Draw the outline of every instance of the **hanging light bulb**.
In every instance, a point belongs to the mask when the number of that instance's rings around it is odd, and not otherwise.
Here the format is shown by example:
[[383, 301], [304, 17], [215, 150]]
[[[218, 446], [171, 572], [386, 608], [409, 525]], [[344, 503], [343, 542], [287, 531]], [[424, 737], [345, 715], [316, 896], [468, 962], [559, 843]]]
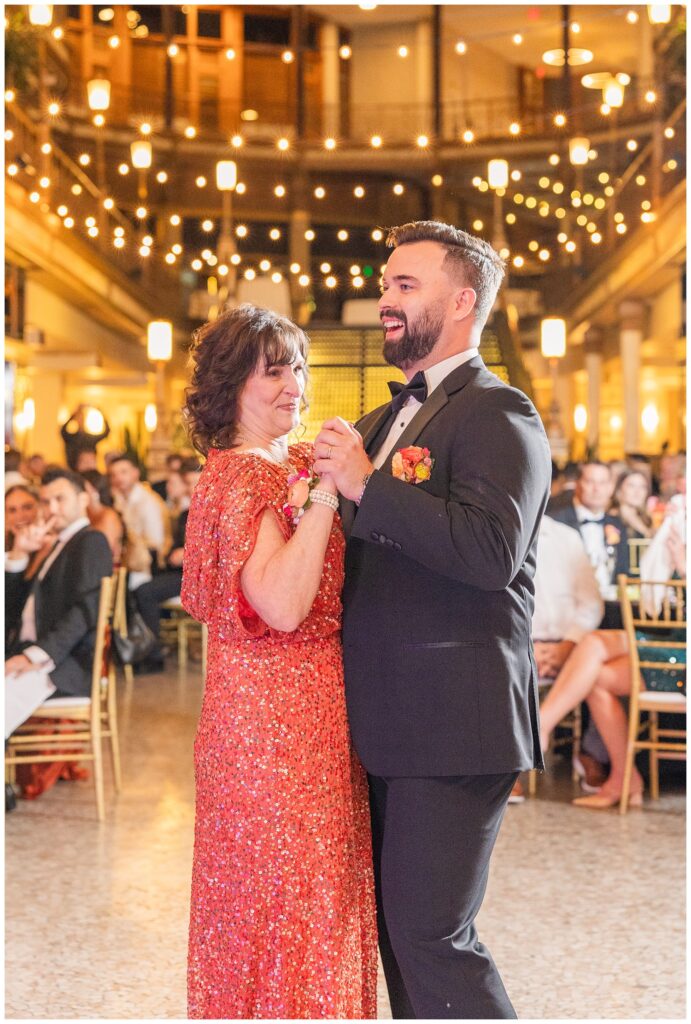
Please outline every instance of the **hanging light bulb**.
[[508, 187], [509, 179], [509, 167], [508, 162], [504, 159], [491, 159], [488, 163], [487, 179], [490, 187], [495, 189]]
[[152, 144], [147, 140], [138, 140], [130, 144], [131, 162], [135, 168], [144, 170], [150, 168], [152, 163]]
[[590, 142], [588, 138], [584, 137], [575, 137], [569, 140], [569, 159], [572, 165], [577, 166], [582, 166], [588, 163], [588, 155], [590, 147]]
[[670, 22], [671, 18], [671, 4], [651, 4], [647, 6], [648, 19], [651, 24], [666, 24]]

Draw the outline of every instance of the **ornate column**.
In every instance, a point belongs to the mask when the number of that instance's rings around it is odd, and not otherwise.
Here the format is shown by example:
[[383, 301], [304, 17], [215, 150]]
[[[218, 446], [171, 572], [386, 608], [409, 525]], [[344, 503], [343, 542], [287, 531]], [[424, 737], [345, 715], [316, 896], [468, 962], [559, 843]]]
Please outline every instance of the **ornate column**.
[[646, 310], [645, 304], [639, 300], [624, 300], [619, 307], [619, 335], [622, 370], [622, 379], [624, 418], [624, 453], [637, 451], [639, 444], [639, 398], [640, 350], [644, 335], [644, 326]]
[[593, 324], [587, 331], [584, 338], [585, 367], [587, 375], [587, 405], [588, 411], [587, 434], [587, 445], [589, 450], [597, 450], [599, 443], [600, 427], [599, 423], [601, 400], [602, 370], [602, 352], [604, 337], [604, 332], [602, 327]]
[[322, 62], [322, 105], [323, 109], [322, 126], [324, 136], [337, 138], [340, 130], [340, 60], [338, 52], [339, 44], [339, 33], [338, 26], [333, 23], [325, 22], [320, 28], [320, 46]]
[[311, 243], [304, 235], [310, 227], [310, 221], [308, 195], [308, 179], [304, 171], [298, 170], [294, 175], [291, 189], [292, 205], [290, 216], [289, 237], [289, 256], [291, 264], [296, 263], [300, 266], [299, 274], [290, 274], [290, 289], [293, 317], [300, 326], [305, 326], [309, 321], [312, 310], [309, 303], [309, 299], [312, 289], [311, 284], [301, 284], [300, 279], [305, 275], [311, 278]]
[[[419, 113], [416, 123], [419, 127], [419, 131], [427, 133], [431, 132], [434, 123], [432, 118], [434, 69], [433, 52], [433, 28], [431, 19], [427, 19], [417, 23], [415, 31], [415, 40], [414, 47], [416, 96], [419, 106]], [[411, 131], [415, 130], [415, 126], [411, 125]]]

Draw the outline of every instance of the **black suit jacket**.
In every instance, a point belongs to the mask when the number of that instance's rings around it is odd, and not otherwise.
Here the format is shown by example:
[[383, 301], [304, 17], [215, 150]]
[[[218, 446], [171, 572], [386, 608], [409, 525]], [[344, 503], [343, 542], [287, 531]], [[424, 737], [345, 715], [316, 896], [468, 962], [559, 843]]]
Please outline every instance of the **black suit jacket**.
[[[435, 461], [430, 480], [417, 486], [393, 478], [390, 459], [369, 480], [359, 510], [346, 502], [342, 512], [348, 538], [344, 595], [344, 652], [347, 701], [353, 739], [362, 762], [372, 774], [386, 776], [434, 776], [501, 773], [542, 766], [539, 738], [537, 675], [530, 641], [538, 528], [549, 494], [551, 462], [545, 431], [534, 407], [524, 394], [501, 383], [476, 356], [451, 374], [434, 390], [395, 445], [396, 450], [413, 444], [428, 447]], [[366, 416], [358, 426], [371, 457], [385, 437], [391, 421], [388, 405]]]
[[[614, 562], [610, 582], [615, 583], [619, 574], [629, 574], [629, 549], [626, 530], [622, 520], [618, 517], [607, 514], [604, 517], [604, 526], [610, 525], [618, 531], [620, 536], [620, 541], [614, 545]], [[550, 517], [576, 530], [582, 535], [573, 499], [561, 507], [554, 507], [551, 502], [548, 506], [547, 513]]]
[[[44, 579], [27, 580], [24, 573], [6, 573], [6, 599], [9, 607], [15, 609], [15, 616], [19, 618], [30, 592], [35, 594], [36, 625], [37, 639], [34, 643], [51, 657], [57, 667], [50, 675], [60, 694], [85, 696], [90, 694], [92, 663], [100, 592], [101, 578], [113, 572], [112, 554], [104, 534], [85, 526], [70, 539], [47, 571]], [[9, 653], [17, 653], [31, 644], [15, 641]]]

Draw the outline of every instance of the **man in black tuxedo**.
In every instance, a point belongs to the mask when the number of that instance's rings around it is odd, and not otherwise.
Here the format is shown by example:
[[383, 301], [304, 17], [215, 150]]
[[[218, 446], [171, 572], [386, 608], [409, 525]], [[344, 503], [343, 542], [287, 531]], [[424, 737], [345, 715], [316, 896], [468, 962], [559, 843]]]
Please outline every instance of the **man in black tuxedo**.
[[[348, 709], [354, 743], [370, 779], [380, 944], [394, 1018], [512, 1018], [516, 1016], [490, 954], [478, 939], [474, 923], [484, 895], [490, 858], [512, 786], [521, 770], [543, 766], [539, 737], [537, 674], [530, 641], [537, 537], [550, 486], [550, 452], [539, 416], [528, 398], [487, 371], [478, 352], [481, 334], [503, 277], [503, 263], [487, 242], [438, 222], [419, 222], [392, 229], [387, 241], [394, 249], [384, 273], [380, 306], [386, 360], [404, 370], [409, 386], [394, 385], [394, 401], [365, 416], [356, 429], [339, 418], [326, 423], [317, 439], [315, 472], [331, 473], [343, 498], [343, 523], [349, 535], [344, 596], [344, 654]], [[401, 450], [415, 462], [425, 448], [434, 464], [415, 471], [415, 484], [401, 477]]]
[[[11, 642], [4, 672], [20, 674], [33, 668], [45, 669], [57, 689], [53, 696], [84, 696], [89, 694], [101, 579], [113, 572], [112, 555], [104, 534], [91, 528], [87, 515], [88, 497], [83, 479], [73, 471], [53, 466], [44, 474], [40, 495], [45, 522], [27, 527], [20, 531], [13, 550], [7, 555], [5, 580], [7, 606], [16, 609], [17, 628]], [[45, 548], [46, 537], [53, 537], [53, 546]]]

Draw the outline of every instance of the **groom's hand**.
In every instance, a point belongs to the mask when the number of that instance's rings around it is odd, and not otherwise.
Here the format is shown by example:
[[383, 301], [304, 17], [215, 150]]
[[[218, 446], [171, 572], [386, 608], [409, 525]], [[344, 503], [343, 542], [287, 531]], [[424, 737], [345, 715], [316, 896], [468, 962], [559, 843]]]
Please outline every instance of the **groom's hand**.
[[325, 422], [315, 442], [316, 461], [313, 466], [317, 475], [328, 474], [333, 478], [340, 493], [346, 498], [352, 500], [358, 499], [362, 493], [364, 477], [375, 469], [365, 452], [361, 436], [355, 428], [339, 416]]

